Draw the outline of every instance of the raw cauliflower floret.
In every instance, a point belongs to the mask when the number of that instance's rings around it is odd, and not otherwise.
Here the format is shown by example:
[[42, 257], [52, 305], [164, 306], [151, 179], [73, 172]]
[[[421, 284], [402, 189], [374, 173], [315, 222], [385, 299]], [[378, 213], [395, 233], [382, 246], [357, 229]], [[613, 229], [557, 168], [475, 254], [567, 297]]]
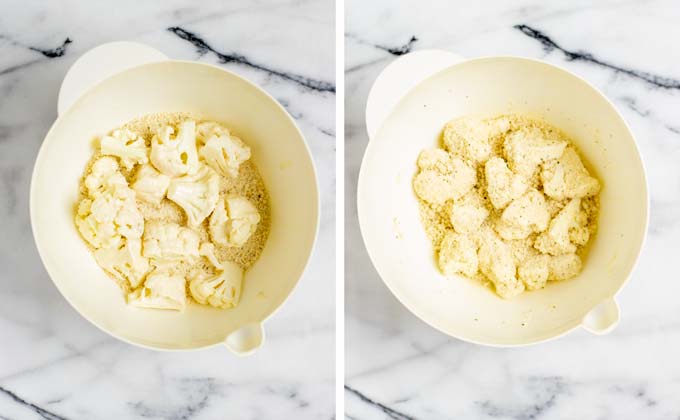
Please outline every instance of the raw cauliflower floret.
[[581, 198], [594, 195], [599, 192], [600, 186], [598, 180], [590, 176], [587, 170], [584, 166], [575, 150], [569, 146], [558, 159], [549, 161], [544, 164], [541, 174], [541, 178], [544, 190], [547, 195], [557, 200], [562, 200], [568, 198]]
[[213, 244], [209, 242], [205, 242], [200, 245], [199, 250], [199, 254], [207, 259], [216, 269], [220, 270], [224, 270], [224, 266], [220, 262], [216, 255], [215, 248]]
[[413, 186], [417, 195], [427, 202], [434, 204], [442, 204], [450, 199], [458, 199], [467, 193], [477, 182], [475, 170], [467, 165], [461, 159], [455, 158], [450, 161], [450, 171], [445, 174], [440, 173], [436, 170], [425, 170], [417, 174], [413, 182]]
[[504, 145], [504, 153], [510, 168], [514, 172], [524, 176], [527, 179], [531, 179], [536, 171], [539, 165], [549, 160], [559, 158], [564, 151], [567, 143], [563, 141], [547, 139], [544, 139], [539, 129], [529, 129], [517, 131], [507, 136]]
[[150, 159], [154, 166], [163, 174], [173, 177], [196, 173], [199, 168], [198, 155], [196, 146], [195, 121], [186, 121], [180, 124], [179, 129], [176, 136], [173, 136], [175, 129], [170, 126], [161, 127], [153, 138], [151, 148]]
[[95, 248], [108, 247], [114, 247], [120, 244], [122, 237], [117, 230], [112, 217], [106, 213], [102, 214], [92, 214], [92, 205], [93, 201], [90, 199], [83, 199], [79, 204], [75, 221], [77, 227], [83, 238]]
[[495, 157], [488, 160], [485, 165], [485, 174], [488, 196], [493, 206], [498, 209], [502, 209], [515, 199], [522, 196], [528, 188], [527, 182], [522, 175], [514, 174], [508, 167], [506, 163], [502, 158]]
[[468, 236], [462, 235], [449, 231], [444, 238], [440, 246], [439, 257], [439, 267], [445, 275], [450, 276], [460, 273], [470, 277], [476, 274], [478, 270], [478, 263], [477, 250], [475, 244]]
[[204, 145], [211, 138], [217, 136], [229, 136], [230, 134], [229, 130], [225, 127], [218, 123], [209, 121], [210, 122], [203, 122], [196, 125], [196, 138], [199, 145]]
[[199, 256], [199, 237], [197, 233], [190, 229], [174, 223], [169, 223], [158, 221], [151, 221], [146, 224], [143, 239], [144, 256], [162, 262], [191, 259]]
[[444, 149], [438, 148], [432, 148], [428, 149], [424, 149], [419, 155], [417, 162], [417, 164], [420, 170], [425, 170], [432, 169], [444, 174], [450, 172], [451, 168], [451, 156]]
[[186, 281], [184, 277], [177, 275], [171, 275], [167, 273], [154, 273], [148, 275], [143, 286], [128, 294], [128, 304], [139, 307], [146, 308], [176, 310], [181, 311], [185, 309], [186, 305], [186, 296], [185, 287]]
[[128, 238], [118, 246], [97, 249], [94, 253], [95, 258], [98, 264], [106, 271], [112, 275], [123, 284], [127, 284], [131, 288], [135, 288], [141, 283], [149, 269], [148, 259], [141, 255], [141, 240], [138, 238]]
[[147, 202], [158, 205], [166, 195], [170, 182], [170, 177], [159, 172], [152, 166], [148, 164], [143, 164], [138, 170], [136, 174], [134, 183], [132, 184], [132, 188], [136, 193], [137, 197]]
[[199, 171], [192, 175], [186, 175], [182, 177], [171, 180], [167, 193], [167, 197], [183, 208], [187, 216], [189, 227], [197, 227], [208, 217], [213, 210], [219, 198], [219, 175], [209, 167], [205, 165], [201, 165]]
[[209, 232], [211, 237], [214, 242], [224, 246], [230, 246], [239, 247], [245, 244], [245, 243], [256, 230], [261, 218], [255, 206], [244, 197], [229, 197], [219, 201], [209, 220]]
[[240, 165], [251, 157], [251, 149], [241, 140], [227, 132], [222, 134], [213, 134], [207, 138], [204, 145], [200, 148], [199, 155], [210, 166], [216, 171], [224, 176], [229, 176], [233, 178], [238, 176]]
[[496, 230], [503, 239], [524, 239], [534, 232], [541, 232], [547, 229], [550, 220], [550, 216], [544, 196], [536, 190], [532, 189], [506, 207], [496, 225]]
[[524, 284], [516, 278], [516, 265], [510, 247], [506, 244], [491, 231], [483, 233], [478, 255], [479, 265], [480, 270], [495, 286], [496, 291], [502, 298], [511, 298], [520, 294], [524, 291]]
[[537, 238], [534, 245], [536, 249], [543, 253], [548, 253], [552, 255], [558, 255], [576, 252], [576, 245], [571, 242], [570, 235], [570, 230], [576, 228], [580, 228], [579, 222], [583, 221], [584, 218], [581, 213], [581, 199], [575, 198], [570, 201], [550, 222], [548, 230], [540, 234]]
[[483, 163], [488, 159], [492, 148], [489, 140], [490, 136], [490, 132], [486, 123], [482, 120], [474, 118], [463, 117], [453, 120], [446, 124], [443, 134], [443, 141], [445, 146], [448, 151], [464, 159], [476, 163]]
[[84, 181], [88, 194], [92, 197], [96, 197], [105, 192], [111, 190], [117, 186], [128, 186], [127, 182], [120, 171], [118, 163], [114, 157], [104, 156], [96, 160], [93, 164], [89, 173], [86, 177]]
[[207, 304], [219, 308], [225, 309], [235, 307], [238, 303], [240, 298], [243, 278], [243, 271], [238, 265], [232, 262], [227, 261], [223, 263], [223, 269], [214, 275], [207, 275], [203, 272], [199, 272], [190, 280], [189, 287], [190, 293], [194, 300], [201, 304]]
[[99, 159], [93, 166], [92, 171], [86, 178], [87, 187], [91, 197], [83, 199], [79, 205], [76, 217], [76, 226], [86, 240], [95, 248], [115, 246], [120, 245], [121, 237], [132, 238], [140, 238], [144, 229], [144, 220], [136, 205], [135, 194], [127, 185], [127, 183], [120, 173], [115, 159], [105, 157]]
[[475, 232], [486, 219], [489, 215], [489, 212], [485, 206], [483, 201], [479, 194], [474, 190], [470, 190], [467, 194], [460, 199], [452, 203], [450, 210], [450, 220], [453, 227], [456, 232], [465, 234]]
[[116, 130], [109, 136], [103, 136], [100, 142], [100, 147], [102, 154], [115, 156], [119, 158], [122, 164], [129, 170], [136, 164], [144, 164], [148, 162], [147, 149], [144, 138], [129, 130], [125, 129]]

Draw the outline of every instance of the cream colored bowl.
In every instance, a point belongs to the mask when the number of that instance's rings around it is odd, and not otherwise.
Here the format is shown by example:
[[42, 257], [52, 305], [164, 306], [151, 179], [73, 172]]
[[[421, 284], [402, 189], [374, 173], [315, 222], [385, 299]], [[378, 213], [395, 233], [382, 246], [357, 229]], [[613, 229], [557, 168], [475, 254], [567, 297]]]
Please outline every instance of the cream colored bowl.
[[[45, 138], [36, 161], [31, 185], [30, 208], [34, 236], [42, 260], [52, 280], [63, 295], [80, 314], [106, 332], [127, 342], [155, 349], [194, 349], [222, 343], [238, 354], [246, 354], [258, 348], [264, 340], [262, 324], [287, 298], [303, 273], [315, 240], [319, 217], [317, 181], [311, 157], [302, 135], [282, 106], [261, 89], [237, 75], [214, 66], [191, 62], [165, 60], [132, 67], [108, 78], [91, 88], [61, 114]], [[145, 114], [176, 111], [192, 112], [223, 123], [239, 135], [252, 148], [252, 158], [260, 170], [271, 199], [271, 232], [261, 257], [246, 273], [241, 301], [235, 309], [223, 310], [192, 304], [183, 312], [141, 309], [127, 306], [122, 292], [97, 264], [74, 227], [74, 204], [78, 197], [78, 184], [86, 163], [93, 153], [93, 138]], [[73, 71], [81, 71], [83, 66], [76, 64]], [[63, 92], [60, 99], [74, 96]]]
[[[497, 57], [463, 60], [450, 57], [449, 63], [439, 55], [427, 52], [405, 57], [403, 62], [391, 67], [378, 81], [367, 106], [368, 127], [371, 138], [362, 163], [358, 188], [358, 212], [361, 229], [368, 252], [378, 272], [387, 286], [408, 309], [425, 322], [451, 336], [475, 343], [500, 346], [524, 345], [554, 338], [580, 326], [594, 333], [607, 333], [619, 321], [619, 309], [614, 298], [634, 269], [646, 235], [649, 202], [643, 165], [632, 134], [612, 104], [591, 85], [567, 71], [537, 60], [513, 57]], [[525, 293], [513, 300], [504, 300], [478, 282], [461, 277], [445, 278], [437, 268], [431, 245], [420, 223], [417, 199], [410, 184], [416, 171], [416, 158], [423, 148], [435, 146], [445, 123], [453, 118], [466, 115], [493, 116], [505, 113], [524, 113], [540, 117], [569, 134], [595, 174], [603, 183], [598, 235], [594, 237], [581, 274], [572, 280], [550, 284], [545, 289]], [[439, 72], [416, 84], [409, 68], [432, 67]], [[400, 72], [408, 85], [388, 87], [400, 80]], [[393, 93], [401, 91], [405, 96], [397, 98]]]

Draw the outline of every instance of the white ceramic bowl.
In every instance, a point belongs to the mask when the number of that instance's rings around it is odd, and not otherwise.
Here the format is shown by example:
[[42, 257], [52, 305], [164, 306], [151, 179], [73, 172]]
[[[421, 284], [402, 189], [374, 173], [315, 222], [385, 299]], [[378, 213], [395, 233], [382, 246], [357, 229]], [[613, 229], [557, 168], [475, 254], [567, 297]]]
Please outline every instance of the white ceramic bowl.
[[[77, 95], [61, 92], [60, 97], [60, 115], [45, 138], [36, 161], [31, 185], [30, 208], [34, 236], [42, 260], [52, 280], [63, 295], [80, 314], [106, 332], [127, 342], [155, 349], [194, 349], [222, 343], [238, 354], [246, 354], [258, 348], [264, 340], [262, 324], [287, 298], [303, 273], [315, 241], [319, 217], [319, 206], [316, 176], [311, 157], [302, 135], [282, 106], [261, 89], [237, 75], [214, 66], [192, 62], [165, 60], [134, 66], [97, 83], [71, 105], [64, 98], [76, 99]], [[271, 199], [271, 232], [261, 257], [246, 274], [241, 302], [235, 309], [223, 310], [192, 304], [183, 312], [148, 310], [127, 306], [122, 292], [97, 264], [74, 227], [74, 204], [77, 199], [79, 181], [86, 163], [93, 153], [93, 138], [109, 131], [132, 119], [148, 114], [175, 111], [193, 112], [223, 123], [235, 132], [251, 147], [253, 160], [260, 170]], [[74, 65], [74, 72], [91, 67], [82, 63]], [[102, 52], [94, 50], [88, 61]], [[66, 76], [66, 82], [79, 78]]]
[[[557, 337], [579, 326], [600, 334], [610, 331], [619, 320], [619, 309], [614, 298], [632, 272], [642, 247], [648, 223], [649, 202], [643, 165], [631, 131], [612, 104], [590, 84], [565, 70], [537, 60], [514, 57], [497, 57], [463, 60], [427, 52], [404, 57], [403, 62], [390, 67], [377, 81], [367, 107], [367, 124], [371, 138], [362, 163], [358, 188], [358, 210], [360, 226], [369, 255], [386, 285], [407, 308], [425, 322], [451, 336], [475, 343], [500, 346], [525, 345]], [[420, 223], [417, 200], [411, 186], [418, 154], [424, 148], [437, 145], [443, 125], [453, 118], [466, 115], [492, 116], [505, 113], [524, 113], [543, 118], [571, 136], [593, 172], [603, 182], [598, 234], [594, 237], [581, 274], [572, 280], [549, 284], [545, 289], [526, 293], [512, 300], [504, 300], [479, 283], [462, 277], [446, 279], [438, 270], [430, 243]], [[410, 70], [430, 66], [439, 72], [421, 82], [414, 79]], [[388, 86], [401, 80], [400, 73], [407, 82], [405, 86]]]

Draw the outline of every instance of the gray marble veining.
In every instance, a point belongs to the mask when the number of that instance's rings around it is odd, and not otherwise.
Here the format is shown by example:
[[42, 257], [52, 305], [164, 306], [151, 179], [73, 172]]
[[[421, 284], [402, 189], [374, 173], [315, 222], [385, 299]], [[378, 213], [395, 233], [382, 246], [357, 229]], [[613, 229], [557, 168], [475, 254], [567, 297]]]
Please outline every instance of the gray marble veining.
[[[346, 1], [346, 207], [346, 383], [345, 402], [347, 419], [523, 419], [680, 419], [680, 314], [677, 301], [680, 288], [674, 263], [680, 254], [680, 52], [678, 46], [680, 9], [676, 3], [663, 1], [549, 2], [526, 0], [516, 2], [490, 1], [483, 2], [439, 1], [426, 2], [377, 0], [369, 3], [352, 0]], [[597, 86], [620, 110], [634, 132], [645, 161], [651, 195], [651, 223], [646, 245], [635, 273], [618, 297], [622, 310], [622, 322], [610, 335], [600, 338], [578, 330], [556, 341], [526, 348], [506, 349], [484, 348], [445, 337], [418, 320], [397, 302], [380, 280], [367, 257], [357, 225], [355, 192], [359, 167], [367, 141], [364, 120], [365, 100], [375, 77], [393, 58], [408, 51], [431, 48], [446, 49], [466, 57], [493, 55], [518, 55], [539, 58], [566, 68]]]
[[[334, 9], [332, 1], [184, 1], [144, 2], [127, 0], [115, 2], [34, 2], [2, 0], [0, 8], [0, 218], [0, 419], [260, 419], [264, 418], [329, 419], [334, 415], [334, 293], [334, 216], [335, 100]], [[267, 323], [267, 343], [261, 351], [250, 358], [236, 358], [220, 347], [189, 353], [158, 353], [133, 347], [112, 339], [80, 317], [59, 294], [42, 267], [32, 240], [28, 210], [28, 193], [33, 162], [45, 134], [56, 117], [57, 92], [67, 68], [82, 53], [99, 44], [119, 40], [141, 41], [174, 58], [201, 61], [220, 65], [254, 81], [283, 103], [304, 132], [316, 163], [322, 194], [322, 216], [317, 248], [301, 282], [285, 305]]]

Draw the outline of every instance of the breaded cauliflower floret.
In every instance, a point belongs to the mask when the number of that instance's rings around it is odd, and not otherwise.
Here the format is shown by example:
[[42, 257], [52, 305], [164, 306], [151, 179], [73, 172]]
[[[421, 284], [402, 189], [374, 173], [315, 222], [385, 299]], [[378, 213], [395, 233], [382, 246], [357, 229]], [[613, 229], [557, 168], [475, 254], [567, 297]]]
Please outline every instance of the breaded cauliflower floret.
[[534, 245], [536, 249], [543, 253], [548, 253], [552, 255], [560, 255], [570, 253], [576, 252], [576, 245], [571, 242], [570, 235], [570, 229], [583, 227], [578, 223], [583, 221], [584, 218], [580, 209], [581, 205], [581, 199], [575, 198], [570, 201], [550, 222], [548, 230], [540, 234], [537, 238]]
[[532, 178], [540, 164], [552, 159], [560, 157], [564, 151], [567, 144], [566, 142], [557, 140], [545, 139], [539, 129], [528, 129], [517, 131], [507, 136], [504, 145], [504, 153], [510, 168], [514, 172], [522, 175], [528, 179]]
[[535, 290], [543, 288], [548, 281], [561, 281], [570, 279], [576, 276], [580, 273], [582, 265], [580, 257], [575, 254], [567, 254], [556, 256], [552, 256], [543, 254], [539, 254], [528, 258], [518, 267], [518, 274], [519, 278], [525, 285], [528, 290]]
[[478, 253], [479, 267], [480, 271], [495, 285], [496, 291], [502, 298], [511, 298], [520, 294], [524, 291], [524, 284], [516, 278], [516, 267], [510, 247], [497, 237], [494, 232], [489, 230], [482, 235], [481, 245]]
[[581, 198], [599, 193], [600, 185], [597, 179], [591, 177], [587, 170], [584, 166], [575, 150], [569, 146], [558, 159], [549, 161], [544, 164], [541, 174], [541, 178], [545, 193], [549, 196], [557, 200], [562, 200], [568, 198]]
[[528, 258], [518, 266], [518, 277], [524, 284], [527, 290], [537, 290], [543, 288], [546, 284], [550, 275], [549, 262], [551, 257], [548, 255], [539, 254]]
[[478, 192], [474, 190], [470, 190], [467, 194], [460, 199], [455, 201], [451, 206], [450, 211], [450, 220], [453, 227], [456, 232], [465, 234], [475, 232], [487, 218], [489, 216], [489, 212], [485, 206], [483, 201]]
[[534, 232], [541, 232], [547, 229], [550, 217], [544, 197], [541, 193], [536, 190], [532, 189], [521, 197], [513, 201], [503, 212], [496, 226], [496, 230], [503, 239], [524, 239]]
[[475, 163], [483, 163], [488, 159], [491, 152], [491, 145], [489, 139], [490, 135], [488, 127], [484, 121], [474, 118], [464, 117], [453, 120], [446, 124], [443, 134], [443, 141], [445, 146], [448, 151], [468, 161]]
[[468, 236], [462, 235], [449, 231], [444, 238], [440, 246], [439, 257], [439, 267], [445, 275], [450, 276], [461, 273], [469, 277], [471, 277], [477, 273], [478, 269], [478, 263], [477, 250], [475, 244]]
[[493, 206], [498, 209], [502, 209], [506, 206], [513, 200], [523, 195], [528, 188], [528, 184], [523, 176], [512, 173], [505, 162], [502, 158], [495, 157], [488, 160], [485, 165], [485, 175], [487, 186], [487, 193]]
[[442, 204], [450, 199], [458, 199], [468, 192], [477, 183], [475, 171], [459, 159], [455, 158], [451, 160], [450, 172], [443, 174], [433, 169], [425, 170], [417, 174], [413, 182], [413, 186], [416, 193], [421, 199], [433, 204]]
[[444, 174], [450, 172], [451, 168], [451, 156], [444, 149], [438, 148], [432, 148], [428, 149], [424, 149], [420, 154], [417, 161], [417, 164], [420, 170], [425, 170], [432, 169]]
[[561, 281], [570, 279], [576, 276], [580, 273], [582, 266], [582, 262], [579, 256], [575, 254], [566, 254], [562, 255], [549, 257], [549, 269], [550, 273], [548, 279], [550, 281]]

